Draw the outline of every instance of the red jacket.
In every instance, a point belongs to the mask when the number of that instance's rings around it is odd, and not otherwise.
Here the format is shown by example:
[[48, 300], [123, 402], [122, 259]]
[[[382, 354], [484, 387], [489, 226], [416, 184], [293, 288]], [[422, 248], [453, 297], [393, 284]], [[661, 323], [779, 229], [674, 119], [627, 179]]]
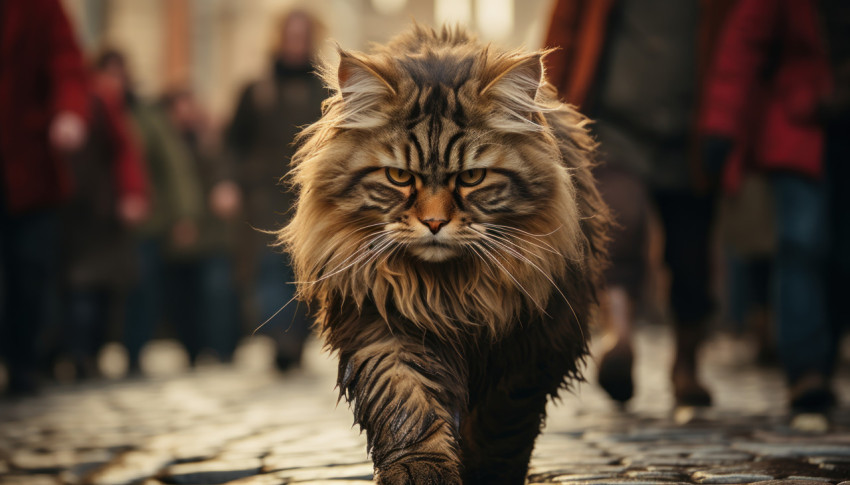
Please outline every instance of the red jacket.
[[[93, 94], [103, 107], [104, 115], [104, 123], [113, 155], [112, 163], [114, 186], [119, 197], [134, 195], [149, 198], [149, 183], [146, 164], [140, 142], [134, 133], [128, 111], [124, 101], [124, 94], [121, 88], [111, 77], [96, 74], [91, 77], [91, 87]], [[106, 143], [107, 140], [89, 140], [95, 143]]]
[[48, 127], [55, 114], [64, 110], [72, 111], [86, 118], [89, 99], [87, 89], [87, 76], [83, 59], [68, 21], [58, 0], [15, 0], [0, 2], [0, 170], [0, 194], [5, 195], [7, 209], [12, 213], [56, 205], [70, 194], [71, 188], [70, 170], [65, 160], [52, 150], [48, 142]]
[[824, 133], [816, 117], [819, 103], [831, 92], [832, 75], [818, 17], [817, 0], [741, 0], [729, 17], [721, 36], [706, 87], [700, 128], [707, 134], [736, 139], [737, 150], [726, 167], [725, 185], [734, 191], [740, 180], [744, 158], [749, 159], [757, 166], [764, 169], [790, 171], [814, 178], [821, 176], [824, 141]]

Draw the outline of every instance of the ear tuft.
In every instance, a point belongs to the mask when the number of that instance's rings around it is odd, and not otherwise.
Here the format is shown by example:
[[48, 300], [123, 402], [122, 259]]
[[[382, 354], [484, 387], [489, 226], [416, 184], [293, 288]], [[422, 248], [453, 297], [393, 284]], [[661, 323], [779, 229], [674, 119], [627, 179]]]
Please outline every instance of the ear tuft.
[[373, 67], [366, 61], [346, 51], [339, 50], [340, 60], [337, 76], [340, 90], [343, 96], [357, 89], [373, 89], [378, 88], [386, 90], [388, 95], [395, 95], [396, 91], [392, 84]]
[[481, 96], [491, 98], [497, 107], [499, 114], [491, 122], [494, 128], [510, 131], [539, 131], [543, 129], [541, 125], [535, 122], [533, 114], [543, 110], [536, 102], [538, 91], [543, 84], [543, 66], [542, 59], [549, 51], [544, 51], [500, 60], [491, 67], [495, 72], [480, 92]]
[[338, 90], [343, 99], [344, 106], [342, 127], [355, 128], [374, 128], [386, 122], [386, 117], [381, 111], [381, 106], [388, 97], [396, 96], [396, 90], [386, 77], [380, 74], [377, 68], [361, 56], [339, 49], [340, 61], [337, 71]]
[[513, 64], [508, 66], [485, 86], [480, 93], [482, 95], [495, 90], [502, 91], [518, 91], [522, 92], [532, 100], [536, 98], [537, 91], [542, 83], [543, 71], [542, 57], [547, 53], [536, 53], [517, 59]]

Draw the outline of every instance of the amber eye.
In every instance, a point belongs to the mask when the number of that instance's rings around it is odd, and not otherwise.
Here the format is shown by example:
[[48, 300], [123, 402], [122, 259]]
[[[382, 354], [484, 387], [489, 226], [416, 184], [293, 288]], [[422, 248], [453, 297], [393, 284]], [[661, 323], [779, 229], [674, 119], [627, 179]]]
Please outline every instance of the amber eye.
[[414, 179], [413, 175], [407, 171], [395, 168], [386, 168], [386, 176], [390, 182], [397, 186], [408, 186], [412, 184]]
[[486, 169], [472, 169], [459, 173], [457, 180], [459, 185], [468, 187], [475, 186], [481, 183], [484, 179], [486, 175]]

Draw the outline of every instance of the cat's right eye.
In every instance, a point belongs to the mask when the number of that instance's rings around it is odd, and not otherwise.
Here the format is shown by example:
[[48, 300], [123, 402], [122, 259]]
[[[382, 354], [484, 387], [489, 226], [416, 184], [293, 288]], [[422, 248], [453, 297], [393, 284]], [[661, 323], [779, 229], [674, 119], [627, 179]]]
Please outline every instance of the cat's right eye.
[[388, 167], [385, 172], [388, 180], [393, 184], [397, 186], [404, 187], [411, 185], [413, 183], [414, 179], [413, 175], [409, 172], [396, 168], [392, 168]]

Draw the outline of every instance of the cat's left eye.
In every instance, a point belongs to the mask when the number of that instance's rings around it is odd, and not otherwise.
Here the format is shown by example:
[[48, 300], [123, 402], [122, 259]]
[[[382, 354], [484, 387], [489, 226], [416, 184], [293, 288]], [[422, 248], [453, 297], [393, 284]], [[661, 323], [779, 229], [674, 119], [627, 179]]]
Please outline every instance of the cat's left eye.
[[458, 174], [457, 181], [459, 185], [469, 187], [475, 186], [481, 183], [484, 179], [486, 175], [486, 169], [470, 169], [472, 170], [467, 170]]
[[414, 179], [413, 175], [409, 172], [400, 169], [387, 167], [385, 172], [388, 180], [395, 185], [402, 187], [411, 185], [413, 183]]

